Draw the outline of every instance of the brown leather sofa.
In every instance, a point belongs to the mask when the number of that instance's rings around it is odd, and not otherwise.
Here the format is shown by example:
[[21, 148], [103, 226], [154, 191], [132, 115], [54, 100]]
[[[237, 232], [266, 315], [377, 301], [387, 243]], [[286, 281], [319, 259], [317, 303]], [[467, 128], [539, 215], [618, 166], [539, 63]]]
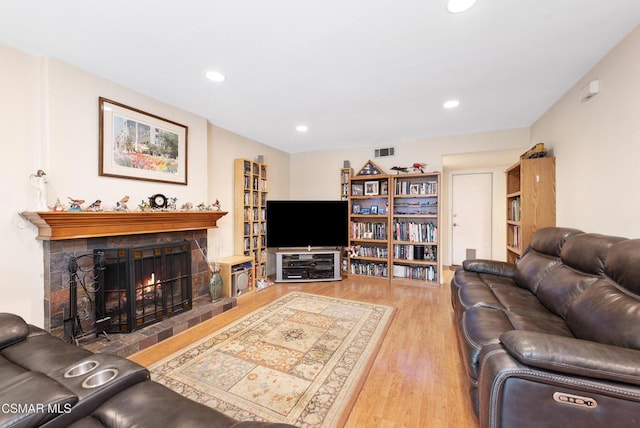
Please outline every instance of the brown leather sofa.
[[274, 423], [237, 421], [216, 410], [186, 398], [158, 383], [151, 381], [149, 372], [146, 368], [124, 358], [109, 354], [97, 354], [64, 342], [39, 328], [28, 324], [16, 314], [0, 313], [0, 427], [118, 427], [185, 427], [284, 428], [292, 425]]
[[469, 381], [471, 395], [481, 427], [625, 427], [640, 426], [640, 240], [589, 233], [567, 228], [545, 228], [536, 233], [528, 249], [516, 265], [490, 260], [466, 260], [455, 273], [451, 283], [452, 302], [460, 351]]

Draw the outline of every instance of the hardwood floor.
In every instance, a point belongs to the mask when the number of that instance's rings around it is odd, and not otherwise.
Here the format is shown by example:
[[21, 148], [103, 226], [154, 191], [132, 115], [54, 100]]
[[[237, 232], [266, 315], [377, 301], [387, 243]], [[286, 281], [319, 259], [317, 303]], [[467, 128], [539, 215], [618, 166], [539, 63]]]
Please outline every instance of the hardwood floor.
[[143, 365], [149, 365], [229, 323], [291, 291], [298, 291], [389, 305], [397, 308], [394, 318], [353, 409], [345, 426], [351, 428], [374, 427], [378, 428], [387, 427], [478, 427], [478, 423], [472, 408], [467, 382], [457, 349], [450, 299], [449, 282], [451, 271], [445, 269], [445, 284], [439, 288], [427, 288], [412, 286], [390, 285], [385, 281], [362, 278], [350, 278], [339, 282], [293, 283], [276, 284], [264, 290], [241, 297], [237, 307], [191, 329], [134, 355], [129, 358]]

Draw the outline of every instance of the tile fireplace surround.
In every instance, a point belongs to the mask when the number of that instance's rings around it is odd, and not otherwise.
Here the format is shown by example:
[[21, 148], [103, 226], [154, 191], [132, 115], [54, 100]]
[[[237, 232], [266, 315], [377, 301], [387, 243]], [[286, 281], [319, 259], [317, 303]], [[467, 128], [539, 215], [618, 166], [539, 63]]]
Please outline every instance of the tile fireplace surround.
[[235, 299], [227, 299], [214, 303], [210, 303], [208, 289], [209, 269], [194, 240], [206, 249], [207, 241], [207, 229], [217, 227], [216, 221], [227, 212], [212, 213], [208, 216], [194, 215], [204, 213], [127, 213], [123, 217], [113, 213], [23, 213], [21, 214], [39, 227], [39, 238], [43, 243], [44, 285], [44, 328], [60, 338], [64, 336], [64, 320], [69, 315], [69, 291], [70, 277], [68, 265], [71, 258], [93, 253], [93, 249], [107, 249], [155, 245], [184, 240], [191, 241], [191, 265], [193, 309], [128, 334], [110, 334], [110, 340], [103, 338], [84, 340], [82, 345], [96, 352], [111, 352], [126, 356], [197, 324], [236, 305]]

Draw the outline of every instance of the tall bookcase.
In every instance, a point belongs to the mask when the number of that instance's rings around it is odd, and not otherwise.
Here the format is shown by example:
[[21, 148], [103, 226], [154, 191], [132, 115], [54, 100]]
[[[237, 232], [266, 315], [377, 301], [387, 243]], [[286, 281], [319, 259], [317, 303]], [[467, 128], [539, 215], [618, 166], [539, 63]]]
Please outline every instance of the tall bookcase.
[[543, 157], [531, 159], [522, 159], [517, 163], [507, 169], [507, 262], [514, 263], [520, 258], [527, 247], [536, 231], [541, 228], [555, 226], [556, 220], [555, 175], [555, 157]]
[[389, 246], [389, 189], [390, 177], [382, 172], [373, 162], [369, 161], [360, 171], [357, 175], [351, 176], [349, 180], [349, 242], [348, 269], [349, 275], [362, 275], [371, 277], [389, 279], [390, 269]]
[[266, 219], [267, 181], [267, 164], [244, 159], [235, 159], [234, 164], [234, 225], [234, 241], [235, 253], [239, 255], [252, 256], [254, 261], [255, 273], [255, 278], [265, 278], [267, 274]]
[[441, 178], [439, 173], [402, 174], [391, 176], [384, 174], [370, 160], [363, 170], [368, 171], [378, 171], [379, 173], [351, 176], [349, 190], [350, 227], [349, 236], [349, 275], [363, 275], [386, 279], [392, 283], [397, 283], [417, 285], [439, 284], [441, 277], [441, 263], [439, 245], [440, 212], [439, 207]]
[[439, 247], [439, 236], [440, 214], [439, 205], [440, 173], [421, 173], [396, 175], [392, 177], [392, 210], [391, 214], [392, 230], [391, 237], [392, 241], [391, 250], [392, 271], [391, 278], [393, 282], [404, 282], [408, 280], [429, 283], [439, 283], [441, 276], [441, 263]]

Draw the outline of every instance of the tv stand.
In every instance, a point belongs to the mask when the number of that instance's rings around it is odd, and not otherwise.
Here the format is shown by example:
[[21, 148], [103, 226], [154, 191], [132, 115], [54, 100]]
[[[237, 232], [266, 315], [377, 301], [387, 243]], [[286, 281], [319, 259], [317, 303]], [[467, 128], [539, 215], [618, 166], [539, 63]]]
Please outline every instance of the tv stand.
[[306, 282], [329, 281], [341, 280], [340, 267], [340, 251], [335, 249], [303, 248], [278, 249], [276, 252], [276, 282]]

